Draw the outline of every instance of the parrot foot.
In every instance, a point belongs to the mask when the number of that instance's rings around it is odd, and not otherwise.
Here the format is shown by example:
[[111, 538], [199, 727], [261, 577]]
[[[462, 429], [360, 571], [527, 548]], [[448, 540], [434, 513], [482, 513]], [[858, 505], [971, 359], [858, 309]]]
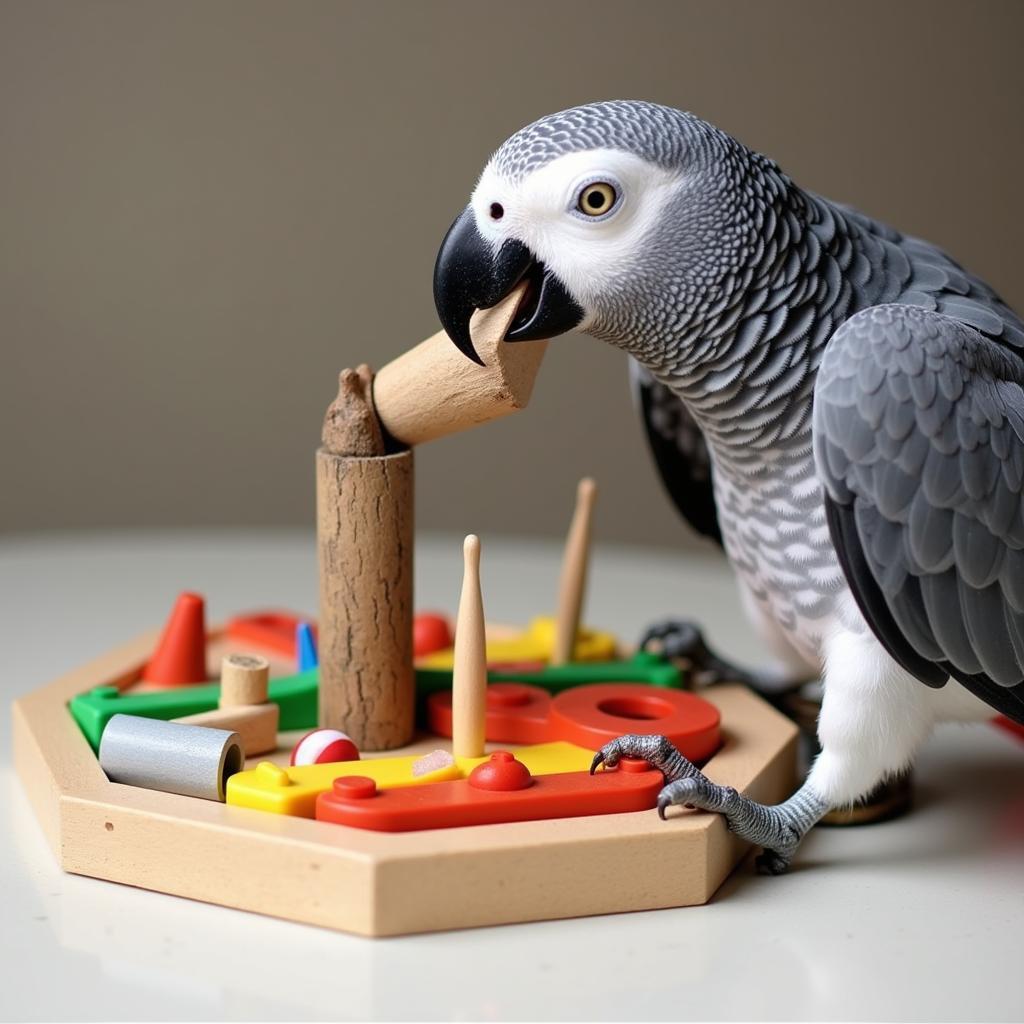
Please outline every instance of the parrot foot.
[[806, 784], [784, 803], [773, 806], [761, 804], [746, 797], [733, 788], [712, 782], [674, 747], [665, 737], [629, 734], [612, 741], [596, 752], [591, 768], [591, 774], [602, 764], [612, 768], [622, 756], [643, 758], [665, 775], [666, 784], [658, 796], [657, 809], [662, 820], [667, 820], [666, 810], [671, 806], [678, 805], [721, 814], [730, 830], [749, 842], [764, 847], [764, 852], [757, 860], [759, 873], [777, 875], [785, 872], [795, 851], [808, 831], [829, 809], [829, 805]]
[[771, 688], [759, 674], [739, 667], [720, 657], [709, 648], [699, 627], [693, 621], [672, 619], [654, 624], [645, 631], [639, 644], [641, 650], [658, 652], [671, 661], [683, 663], [683, 667], [693, 673], [696, 682], [701, 685], [710, 685], [727, 682], [737, 682], [745, 684], [756, 690]]
[[646, 761], [662, 773], [667, 782], [702, 774], [665, 736], [645, 734], [628, 734], [607, 743], [594, 755], [589, 774], [594, 774], [598, 767], [603, 764], [609, 769], [616, 766], [621, 757], [639, 758]]

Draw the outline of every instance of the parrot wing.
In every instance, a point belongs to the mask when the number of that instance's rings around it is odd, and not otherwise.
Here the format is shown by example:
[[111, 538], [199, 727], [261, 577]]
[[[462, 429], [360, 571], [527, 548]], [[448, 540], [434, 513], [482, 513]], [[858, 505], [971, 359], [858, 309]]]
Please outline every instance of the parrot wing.
[[630, 359], [630, 374], [634, 397], [644, 423], [650, 448], [663, 483], [679, 512], [694, 530], [721, 545], [722, 540], [712, 486], [712, 471], [709, 451], [702, 432], [680, 399], [668, 388], [659, 382], [635, 360]]
[[999, 712], [1024, 723], [1024, 360], [1020, 346], [1020, 322], [1003, 306], [980, 331], [952, 315], [908, 305], [878, 305], [859, 312], [836, 329], [825, 350], [815, 387], [813, 429], [815, 462], [823, 486], [831, 536], [852, 594], [871, 629], [895, 660], [922, 682], [940, 688], [951, 676]]

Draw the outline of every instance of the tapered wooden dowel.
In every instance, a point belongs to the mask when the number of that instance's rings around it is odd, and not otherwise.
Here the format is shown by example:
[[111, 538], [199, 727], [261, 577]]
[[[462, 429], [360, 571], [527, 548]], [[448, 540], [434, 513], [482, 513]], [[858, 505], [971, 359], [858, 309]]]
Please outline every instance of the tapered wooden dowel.
[[453, 706], [453, 754], [457, 757], [480, 757], [484, 754], [486, 695], [487, 678], [484, 615], [479, 575], [480, 541], [475, 535], [469, 535], [464, 541], [464, 573], [455, 631], [452, 702]]
[[592, 515], [597, 486], [592, 478], [584, 478], [578, 483], [575, 508], [566, 543], [561, 572], [555, 628], [555, 637], [551, 663], [556, 665], [565, 664], [571, 661], [580, 624], [589, 562]]
[[485, 365], [481, 366], [468, 359], [442, 330], [377, 371], [373, 384], [373, 402], [383, 427], [394, 440], [411, 446], [476, 426], [526, 407], [531, 396], [535, 379], [548, 342], [507, 342], [503, 339], [514, 317], [526, 286], [522, 284], [497, 306], [475, 312], [470, 327], [474, 346]]

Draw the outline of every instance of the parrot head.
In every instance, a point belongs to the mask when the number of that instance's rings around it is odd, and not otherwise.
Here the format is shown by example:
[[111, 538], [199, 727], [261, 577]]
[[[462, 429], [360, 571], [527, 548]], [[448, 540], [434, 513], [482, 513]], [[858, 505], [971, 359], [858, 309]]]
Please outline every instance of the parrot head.
[[626, 347], [651, 324], [677, 320], [683, 310], [692, 313], [739, 264], [742, 250], [752, 235], [751, 212], [742, 201], [754, 192], [740, 187], [750, 153], [724, 133], [690, 114], [642, 101], [610, 101], [578, 107], [542, 118], [509, 138], [487, 163], [465, 210], [457, 217], [439, 249], [434, 275], [434, 299], [442, 326], [462, 352], [479, 363], [468, 329], [473, 310], [497, 305], [524, 278], [529, 285], [508, 331], [507, 342], [549, 338], [576, 328]]

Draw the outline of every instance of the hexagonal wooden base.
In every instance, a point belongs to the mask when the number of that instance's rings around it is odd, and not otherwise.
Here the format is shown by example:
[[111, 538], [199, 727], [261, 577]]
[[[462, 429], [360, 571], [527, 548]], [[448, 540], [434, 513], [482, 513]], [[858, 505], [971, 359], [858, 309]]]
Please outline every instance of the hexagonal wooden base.
[[[274, 916], [374, 936], [700, 904], [708, 900], [745, 852], [746, 844], [731, 834], [718, 816], [682, 810], [663, 823], [653, 811], [401, 834], [373, 833], [110, 783], [65, 706], [70, 698], [99, 684], [128, 678], [154, 647], [154, 631], [15, 702], [13, 712], [15, 766], [51, 845], [66, 871]], [[713, 778], [769, 803], [787, 797], [794, 783], [796, 728], [748, 690], [729, 685], [705, 693], [722, 712], [724, 745], [704, 769]], [[429, 737], [399, 754], [438, 746]]]

